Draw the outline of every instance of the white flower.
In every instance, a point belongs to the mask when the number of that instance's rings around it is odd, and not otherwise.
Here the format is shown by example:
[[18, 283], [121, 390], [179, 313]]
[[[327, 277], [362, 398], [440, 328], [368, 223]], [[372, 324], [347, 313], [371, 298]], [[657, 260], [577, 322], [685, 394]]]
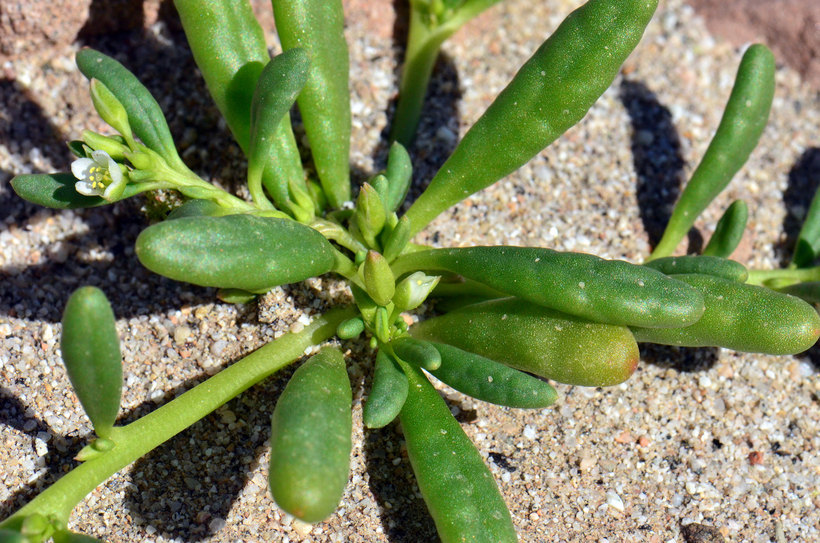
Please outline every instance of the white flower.
[[74, 161], [71, 166], [72, 173], [78, 180], [75, 184], [75, 189], [80, 193], [87, 196], [102, 196], [105, 200], [113, 201], [121, 196], [127, 182], [119, 166], [105, 151], [98, 150], [91, 152], [91, 158], [80, 158]]

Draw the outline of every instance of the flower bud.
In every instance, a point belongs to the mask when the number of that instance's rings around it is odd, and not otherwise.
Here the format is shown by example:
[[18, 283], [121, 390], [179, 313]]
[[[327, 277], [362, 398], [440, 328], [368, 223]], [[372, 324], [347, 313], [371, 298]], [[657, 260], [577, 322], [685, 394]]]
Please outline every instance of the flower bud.
[[125, 153], [130, 150], [125, 144], [116, 138], [102, 135], [85, 129], [82, 134], [82, 141], [93, 150], [100, 150], [104, 151], [116, 161], [122, 161], [125, 157]]
[[392, 299], [398, 311], [406, 311], [414, 309], [420, 305], [429, 295], [439, 282], [440, 276], [429, 276], [420, 271], [412, 274], [401, 281], [396, 287], [394, 295]]
[[391, 300], [395, 291], [395, 279], [387, 261], [382, 255], [375, 251], [369, 251], [362, 267], [362, 276], [366, 290], [370, 296], [378, 305], [383, 306], [387, 305]]
[[384, 226], [386, 219], [385, 208], [380, 196], [374, 188], [366, 182], [361, 188], [356, 204], [355, 212], [357, 225], [365, 241], [372, 247], [376, 246], [375, 239]]
[[126, 111], [123, 106], [111, 91], [100, 81], [92, 78], [90, 86], [91, 97], [94, 106], [101, 118], [125, 137], [129, 141], [133, 140], [132, 132]]

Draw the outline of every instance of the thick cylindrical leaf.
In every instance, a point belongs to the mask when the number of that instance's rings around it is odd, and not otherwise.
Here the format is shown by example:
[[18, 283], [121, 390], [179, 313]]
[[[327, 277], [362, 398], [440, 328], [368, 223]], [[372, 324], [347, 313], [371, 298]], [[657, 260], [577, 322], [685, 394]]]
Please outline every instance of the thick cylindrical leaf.
[[398, 364], [391, 356], [380, 350], [377, 355], [371, 389], [363, 408], [363, 422], [367, 428], [382, 428], [394, 420], [402, 409], [408, 393], [408, 379]]
[[272, 416], [271, 437], [271, 456], [269, 476], [272, 495], [277, 504], [290, 514], [307, 522], [318, 522], [330, 515], [339, 503], [348, 480], [352, 425], [351, 404], [352, 394], [343, 356], [337, 349], [326, 348], [297, 369], [279, 399]]
[[[174, 0], [193, 55], [213, 99], [243, 151], [249, 153], [251, 125], [251, 104], [259, 76], [270, 59], [263, 31], [248, 0], [213, 0], [206, 2], [198, 0]], [[281, 195], [276, 192], [288, 186], [288, 179], [303, 183], [304, 175], [300, 155], [292, 130], [289, 116], [284, 116], [275, 128], [267, 163], [262, 174], [262, 181], [278, 202]]]
[[803, 282], [776, 289], [779, 292], [796, 296], [812, 304], [820, 304], [820, 282], [813, 281], [811, 282]]
[[[289, 112], [306, 82], [310, 63], [306, 52], [299, 48], [293, 48], [272, 59], [264, 68], [258, 79], [251, 106], [251, 117], [248, 177], [252, 196], [261, 189], [262, 175], [278, 137], [279, 126], [285, 117], [290, 124]], [[279, 207], [286, 207], [289, 201], [288, 180], [280, 176], [275, 183], [273, 179], [265, 185]], [[303, 186], [303, 177], [301, 173], [291, 181]]]
[[98, 288], [88, 286], [76, 290], [69, 299], [64, 311], [62, 322], [61, 350], [64, 363], [73, 387], [97, 434], [101, 437], [108, 436], [114, 424], [120, 405], [122, 382], [122, 360], [113, 311], [103, 292]]
[[735, 281], [744, 282], [748, 279], [748, 270], [741, 264], [735, 261], [719, 257], [700, 255], [687, 255], [665, 257], [653, 260], [643, 265], [669, 275], [689, 274], [693, 273], [716, 276]]
[[675, 329], [651, 329], [631, 328], [638, 341], [691, 347], [712, 346], [729, 348], [738, 351], [774, 354], [795, 354], [809, 349], [817, 340], [820, 333], [820, 318], [814, 308], [799, 298], [773, 291], [765, 287], [754, 286], [712, 276], [691, 274], [677, 277], [703, 292], [706, 310], [700, 320], [691, 326]]
[[424, 369], [430, 371], [436, 370], [441, 366], [442, 360], [439, 352], [432, 343], [407, 336], [403, 336], [394, 340], [389, 344], [397, 357], [403, 361]]
[[432, 343], [441, 355], [441, 366], [431, 372], [435, 377], [455, 389], [476, 399], [500, 405], [521, 408], [542, 408], [552, 405], [557, 399], [557, 392], [549, 383], [520, 371], [476, 354], [441, 343]]
[[415, 337], [438, 343], [444, 343], [486, 357], [514, 368], [563, 383], [584, 386], [608, 386], [621, 383], [635, 371], [639, 358], [638, 347], [630, 331], [625, 327], [590, 322], [514, 298], [505, 298], [471, 305], [438, 317], [418, 323], [410, 328], [410, 333]]
[[241, 215], [231, 215], [220, 217], [186, 217], [153, 225], [142, 232], [136, 242], [136, 253], [142, 264], [152, 271], [170, 278], [203, 286], [241, 289], [254, 292], [265, 291], [275, 286], [295, 282], [330, 271], [334, 264], [333, 248], [323, 236], [311, 228], [287, 219]]
[[763, 45], [757, 44], [749, 47], [742, 58], [733, 88], [718, 128], [701, 161], [683, 191], [660, 241], [653, 252], [653, 258], [667, 256], [671, 254], [702, 212], [727, 185], [744, 164], [755, 147], [766, 125], [774, 93], [775, 59], [770, 50]]
[[792, 263], [799, 268], [810, 266], [820, 254], [820, 191], [817, 191], [812, 200], [797, 239], [792, 260]]
[[283, 49], [287, 50], [297, 47], [303, 48], [308, 52], [311, 62], [309, 79], [298, 99], [298, 105], [310, 143], [311, 152], [319, 179], [330, 204], [336, 208], [350, 199], [349, 154], [351, 123], [349, 88], [349, 63], [347, 43], [344, 36], [344, 15], [341, 0], [272, 0], [274, 18]]
[[726, 210], [717, 223], [715, 230], [707, 245], [703, 250], [702, 255], [707, 256], [714, 256], [727, 258], [734, 252], [741, 240], [745, 229], [748, 217], [748, 208], [746, 204], [743, 200], [735, 200]]
[[385, 204], [388, 211], [394, 211], [398, 209], [404, 201], [411, 184], [412, 178], [412, 164], [408, 151], [398, 142], [393, 142], [389, 150], [385, 175], [388, 180], [388, 195]]
[[657, 5], [657, 0], [591, 0], [570, 14], [524, 65], [458, 145], [451, 156], [436, 174], [428, 187], [407, 212], [415, 233], [419, 231], [441, 212], [470, 195], [492, 184], [520, 167], [585, 116], [588, 110], [611, 84], [625, 59], [637, 45]]
[[419, 369], [404, 363], [403, 368], [409, 381], [409, 392], [400, 417], [408, 454], [419, 488], [435, 524], [442, 543], [461, 543], [467, 541], [502, 543], [517, 542], [517, 537], [509, 512], [491, 474], [479, 454], [438, 393]]
[[604, 323], [653, 327], [681, 327], [695, 322], [703, 312], [703, 298], [696, 289], [654, 270], [617, 260], [607, 260], [588, 254], [559, 252], [547, 249], [497, 246], [430, 250], [411, 253], [399, 257], [392, 266], [396, 275], [415, 270], [449, 271], [488, 286], [495, 290], [573, 315]]
[[173, 166], [181, 163], [164, 115], [158, 103], [150, 93], [129, 70], [116, 60], [92, 49], [86, 48], [77, 52], [76, 61], [79, 69], [87, 78], [100, 80], [116, 97], [125, 109], [132, 130], [143, 142], [146, 146], [158, 153]]

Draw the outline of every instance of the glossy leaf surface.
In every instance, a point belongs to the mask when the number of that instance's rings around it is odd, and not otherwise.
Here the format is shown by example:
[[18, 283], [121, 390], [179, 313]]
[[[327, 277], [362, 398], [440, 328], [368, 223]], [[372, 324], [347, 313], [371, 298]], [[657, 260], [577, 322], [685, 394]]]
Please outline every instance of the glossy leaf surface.
[[653, 327], [681, 327], [696, 321], [703, 312], [703, 298], [696, 289], [654, 270], [617, 260], [606, 260], [589, 254], [560, 252], [539, 248], [494, 246], [431, 250], [412, 253], [402, 256], [393, 263], [397, 275], [412, 270], [449, 271], [488, 286], [495, 290], [573, 315], [604, 323]]
[[170, 278], [203, 286], [241, 289], [254, 292], [267, 290], [275, 286], [290, 283], [328, 272], [334, 265], [333, 249], [324, 237], [313, 229], [290, 220], [246, 215], [231, 215], [222, 217], [187, 217], [155, 224], [142, 232], [136, 242], [136, 253], [142, 264], [152, 271]]
[[557, 392], [549, 383], [520, 371], [482, 356], [442, 343], [432, 343], [441, 355], [441, 367], [430, 372], [437, 378], [451, 387], [476, 399], [500, 405], [519, 408], [543, 408], [552, 405], [557, 399]]
[[737, 351], [773, 354], [794, 354], [802, 352], [813, 346], [820, 334], [820, 318], [814, 308], [799, 298], [776, 292], [765, 287], [754, 286], [712, 276], [691, 274], [677, 277], [703, 292], [706, 308], [699, 322], [687, 327], [676, 329], [649, 329], [631, 328], [638, 341], [690, 347], [712, 346], [729, 348]]
[[748, 270], [740, 263], [725, 258], [701, 255], [687, 255], [680, 256], [665, 257], [653, 260], [644, 265], [668, 275], [675, 275], [695, 273], [715, 276], [744, 283], [748, 278]]
[[625, 59], [638, 43], [657, 5], [657, 0], [591, 0], [570, 14], [524, 65], [476, 123], [470, 129], [423, 193], [407, 211], [415, 234], [440, 213], [470, 195], [490, 185], [519, 168], [585, 116], [588, 110], [611, 84]]
[[60, 347], [65, 366], [75, 392], [99, 437], [105, 437], [110, 434], [119, 410], [122, 386], [122, 360], [113, 311], [107, 299], [101, 290], [95, 287], [82, 287], [74, 292], [69, 299], [64, 310], [62, 322], [63, 327]]
[[382, 428], [394, 420], [399, 414], [406, 400], [408, 392], [408, 379], [396, 361], [381, 349], [377, 355], [371, 389], [363, 408], [363, 422], [367, 428]]
[[351, 445], [352, 420], [351, 409], [352, 394], [343, 356], [337, 349], [325, 348], [297, 369], [279, 399], [272, 416], [271, 437], [271, 456], [269, 476], [272, 495], [277, 504], [290, 514], [307, 522], [319, 522], [334, 512], [340, 501], [348, 479]]
[[18, 175], [11, 180], [12, 187], [19, 196], [27, 201], [53, 209], [73, 209], [99, 206], [109, 203], [101, 197], [82, 195], [75, 190], [76, 177], [69, 173], [55, 173], [51, 174], [30, 174]]
[[121, 103], [127, 113], [129, 122], [134, 134], [138, 136], [146, 146], [158, 153], [172, 165], [181, 164], [165, 117], [159, 105], [152, 95], [132, 73], [116, 60], [92, 49], [86, 48], [78, 51], [76, 59], [79, 69], [87, 78], [100, 80]]
[[622, 383], [634, 372], [639, 358], [638, 347], [630, 331], [626, 327], [590, 322], [514, 298], [505, 298], [471, 305], [438, 317], [418, 323], [410, 328], [410, 333], [415, 337], [454, 346], [526, 372], [563, 383], [584, 386], [608, 386]]
[[500, 543], [517, 542], [517, 537], [508, 510], [491, 474], [479, 454], [438, 393], [419, 369], [403, 364], [409, 383], [409, 392], [400, 416], [409, 458], [420, 490], [435, 524], [442, 543], [452, 543], [470, 541]]
[[722, 118], [715, 134], [701, 161], [683, 191], [661, 239], [653, 253], [654, 258], [670, 255], [692, 226], [700, 214], [727, 185], [744, 164], [755, 147], [767, 123], [774, 92], [775, 59], [770, 50], [763, 45], [757, 44], [748, 48], [741, 61], [732, 91]]

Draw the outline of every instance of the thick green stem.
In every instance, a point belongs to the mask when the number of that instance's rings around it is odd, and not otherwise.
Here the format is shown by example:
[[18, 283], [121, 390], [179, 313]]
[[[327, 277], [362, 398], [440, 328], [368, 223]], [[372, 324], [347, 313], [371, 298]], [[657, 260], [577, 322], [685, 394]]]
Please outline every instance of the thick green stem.
[[2, 528], [18, 528], [27, 515], [38, 513], [66, 524], [71, 511], [89, 493], [114, 474], [185, 429], [242, 392], [302, 356], [308, 347], [322, 342], [333, 336], [339, 323], [356, 315], [355, 306], [333, 310], [317, 318], [301, 332], [284, 335], [259, 349], [165, 405], [127, 426], [114, 428], [110, 438], [115, 443], [115, 447], [82, 464], [70, 472], [1, 524]]
[[409, 32], [398, 102], [391, 131], [391, 141], [397, 141], [407, 148], [412, 143], [418, 126], [420, 115], [431, 74], [442, 43], [468, 21], [500, 0], [469, 0], [457, 8], [455, 12], [445, 21], [438, 24], [426, 22], [426, 16], [422, 9], [411, 4]]
[[748, 284], [769, 286], [768, 283], [773, 282], [777, 282], [777, 287], [782, 287], [791, 284], [803, 282], [813, 282], [820, 281], [820, 266], [816, 267], [796, 269], [790, 268], [771, 270], [749, 270]]
[[415, 136], [427, 88], [442, 42], [456, 30], [451, 27], [431, 29], [417, 10], [411, 9], [411, 16], [409, 32], [398, 102], [391, 133], [391, 140], [397, 141], [408, 148]]

